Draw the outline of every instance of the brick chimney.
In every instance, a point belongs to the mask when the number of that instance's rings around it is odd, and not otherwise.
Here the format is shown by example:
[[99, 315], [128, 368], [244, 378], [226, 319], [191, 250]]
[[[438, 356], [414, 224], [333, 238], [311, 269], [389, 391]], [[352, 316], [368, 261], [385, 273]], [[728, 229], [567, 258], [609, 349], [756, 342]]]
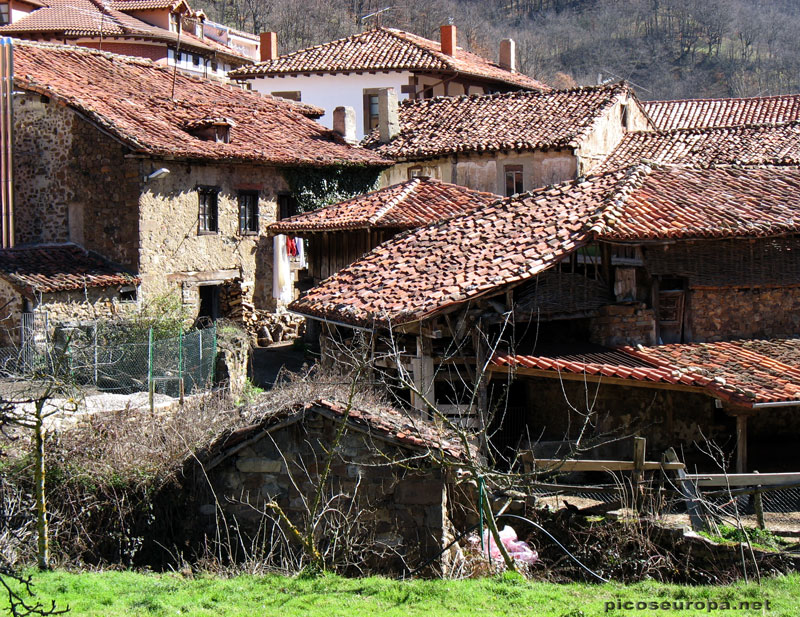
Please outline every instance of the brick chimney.
[[277, 48], [277, 32], [262, 32], [260, 35], [260, 59], [262, 62], [276, 59], [278, 57]]
[[500, 43], [499, 63], [502, 68], [514, 72], [516, 71], [516, 50], [515, 41], [510, 38], [506, 39], [503, 39]]
[[445, 55], [454, 56], [457, 45], [457, 30], [455, 25], [441, 25], [440, 30], [441, 50]]
[[382, 88], [378, 90], [379, 104], [379, 115], [378, 122], [380, 142], [387, 143], [400, 133], [399, 111], [397, 94], [393, 88]]
[[333, 130], [344, 138], [346, 142], [353, 144], [357, 142], [356, 133], [356, 117], [354, 107], [339, 106], [334, 109], [333, 116]]

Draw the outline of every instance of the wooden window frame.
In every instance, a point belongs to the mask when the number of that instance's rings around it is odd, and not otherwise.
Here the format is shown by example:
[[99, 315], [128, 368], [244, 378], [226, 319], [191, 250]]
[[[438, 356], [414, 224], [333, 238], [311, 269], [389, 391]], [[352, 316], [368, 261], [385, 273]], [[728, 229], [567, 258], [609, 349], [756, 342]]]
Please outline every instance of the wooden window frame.
[[208, 186], [202, 185], [197, 187], [198, 201], [198, 235], [213, 235], [219, 233], [219, 198], [220, 188], [216, 186]]
[[[372, 97], [378, 97], [379, 93], [379, 88], [368, 88], [363, 90], [363, 118], [364, 134], [366, 135], [370, 134], [373, 130], [379, 126], [380, 119], [379, 112], [373, 116], [371, 113], [371, 103]], [[372, 118], [375, 117], [375, 125], [372, 127]]]
[[280, 221], [300, 213], [297, 201], [291, 193], [286, 192], [282, 192], [277, 195], [277, 220]]
[[[504, 175], [504, 182], [505, 196], [510, 197], [515, 194], [519, 194], [524, 192], [524, 169], [523, 165], [517, 164], [510, 164], [508, 165], [504, 165], [503, 171]], [[509, 174], [513, 174], [514, 192], [509, 194]]]
[[259, 192], [254, 190], [239, 190], [238, 195], [239, 225], [239, 231], [240, 235], [258, 235], [259, 231]]

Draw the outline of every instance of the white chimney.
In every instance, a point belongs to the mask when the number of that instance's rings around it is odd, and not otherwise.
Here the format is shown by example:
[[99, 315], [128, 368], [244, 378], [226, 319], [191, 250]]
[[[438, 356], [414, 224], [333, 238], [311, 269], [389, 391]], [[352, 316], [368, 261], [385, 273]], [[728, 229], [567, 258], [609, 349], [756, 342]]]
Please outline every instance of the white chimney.
[[333, 116], [333, 130], [344, 138], [346, 142], [353, 144], [357, 142], [356, 133], [356, 115], [353, 107], [338, 106], [334, 109]]
[[516, 50], [515, 41], [510, 38], [506, 39], [503, 39], [500, 43], [499, 63], [501, 67], [510, 71], [515, 72], [516, 70]]
[[393, 88], [382, 88], [378, 90], [379, 104], [379, 117], [378, 121], [379, 131], [379, 138], [382, 143], [387, 143], [400, 133], [399, 111], [397, 94]]

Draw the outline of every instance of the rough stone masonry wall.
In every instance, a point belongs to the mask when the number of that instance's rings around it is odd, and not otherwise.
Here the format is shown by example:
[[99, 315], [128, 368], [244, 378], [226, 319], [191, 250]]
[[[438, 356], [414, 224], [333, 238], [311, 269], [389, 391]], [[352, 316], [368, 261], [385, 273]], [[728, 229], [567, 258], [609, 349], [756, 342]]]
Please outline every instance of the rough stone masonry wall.
[[72, 145], [74, 114], [65, 107], [51, 104], [38, 95], [26, 93], [14, 96], [14, 119], [15, 123], [14, 154], [15, 239], [18, 244], [63, 242], [69, 240], [68, 206], [73, 194], [69, 185], [69, 158]]
[[23, 306], [23, 301], [22, 297], [17, 290], [4, 280], [0, 278], [0, 304], [3, 308], [0, 311], [0, 347], [8, 347], [20, 345], [21, 340], [20, 329]]
[[136, 208], [139, 191], [140, 161], [124, 157], [127, 150], [121, 143], [106, 135], [65, 106], [30, 92], [15, 97], [15, 229], [17, 244], [73, 242], [94, 250], [114, 261], [135, 270], [138, 266], [138, 224]]
[[[146, 183], [140, 199], [141, 257], [140, 271], [144, 296], [166, 292], [180, 284], [180, 276], [167, 280], [167, 275], [239, 269], [244, 301], [253, 303], [257, 309], [273, 309], [276, 301], [272, 298], [272, 238], [266, 236], [266, 227], [276, 220], [277, 195], [288, 188], [279, 170], [273, 167], [246, 165], [211, 165], [164, 161], [153, 163], [153, 170], [145, 170], [145, 174], [162, 166], [170, 169], [170, 175]], [[220, 189], [218, 200], [218, 233], [198, 234], [198, 186], [214, 186]], [[239, 190], [257, 190], [259, 194], [259, 235], [243, 235], [239, 233], [238, 194]], [[197, 301], [197, 291], [184, 294], [184, 301]], [[184, 285], [192, 285], [190, 278]]]
[[[683, 452], [687, 461], [695, 462], [706, 470], [714, 469], [714, 463], [698, 451], [696, 445], [704, 443], [704, 436], [714, 440], [728, 452], [735, 446], [735, 422], [721, 410], [715, 410], [713, 398], [703, 394], [607, 384], [585, 383], [579, 381], [521, 377], [526, 387], [528, 404], [519, 435], [530, 435], [532, 439], [544, 441], [574, 440], [583, 426], [585, 414], [590, 410], [594, 414], [591, 426], [583, 439], [592, 439], [604, 434], [607, 444], [593, 449], [587, 458], [630, 458], [632, 454], [631, 440], [614, 441], [614, 437], [639, 435], [647, 438], [648, 460], [659, 460], [661, 453], [671, 446]], [[553, 451], [543, 451], [543, 457], [551, 456]], [[557, 455], [565, 456], [563, 450]]]
[[644, 304], [621, 304], [619, 305], [608, 305], [601, 308], [597, 317], [593, 318], [590, 323], [590, 338], [591, 342], [607, 346], [634, 345], [638, 344], [647, 345], [655, 345], [655, 316], [653, 310], [646, 308]]
[[741, 289], [731, 288], [707, 289], [692, 289], [690, 295], [690, 312], [689, 317], [692, 339], [697, 342], [727, 340], [737, 338], [769, 338], [796, 335], [800, 334], [800, 287], [786, 287], [782, 288]]
[[[438, 468], [415, 473], [400, 467], [386, 465], [386, 459], [376, 451], [376, 445], [390, 456], [408, 456], [408, 452], [399, 451], [377, 439], [349, 429], [345, 435], [331, 469], [329, 495], [341, 491], [348, 496], [334, 502], [342, 511], [350, 508], [353, 497], [360, 505], [349, 512], [348, 519], [356, 525], [348, 533], [352, 536], [364, 533], [365, 566], [382, 571], [398, 570], [401, 566], [394, 550], [412, 566], [441, 549], [447, 521], [446, 485]], [[306, 419], [275, 431], [234, 455], [208, 474], [218, 503], [223, 504], [230, 525], [234, 516], [244, 534], [255, 535], [264, 521], [262, 515], [248, 505], [227, 502], [226, 497], [249, 502], [260, 509], [268, 498], [275, 499], [294, 522], [299, 525], [306, 512], [303, 497], [310, 499], [315, 489], [316, 474], [327, 458], [320, 444], [330, 447], [338, 427], [332, 420], [310, 414]], [[200, 517], [204, 520], [206, 533], [214, 535], [216, 507], [208, 494], [204, 503], [198, 504]], [[386, 552], [390, 554], [386, 559], [379, 558], [375, 551]], [[300, 469], [303, 465], [309, 470], [312, 480]]]

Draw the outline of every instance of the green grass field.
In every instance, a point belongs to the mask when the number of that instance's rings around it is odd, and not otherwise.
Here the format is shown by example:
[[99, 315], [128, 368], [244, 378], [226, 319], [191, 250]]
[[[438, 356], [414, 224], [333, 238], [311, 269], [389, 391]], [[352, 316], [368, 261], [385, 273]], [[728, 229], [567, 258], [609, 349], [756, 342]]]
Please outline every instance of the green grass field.
[[[379, 578], [351, 579], [329, 576], [314, 578], [291, 578], [279, 576], [240, 576], [229, 578], [206, 576], [186, 578], [178, 574], [147, 574], [131, 572], [70, 573], [59, 571], [34, 574], [37, 596], [43, 600], [54, 599], [60, 607], [70, 606], [72, 616], [120, 617], [189, 615], [199, 617], [306, 616], [313, 617], [402, 616], [505, 615], [547, 617], [641, 616], [752, 615], [800, 617], [800, 574], [766, 580], [762, 586], [741, 584], [723, 587], [684, 587], [646, 582], [628, 586], [613, 584], [603, 585], [530, 583], [522, 580], [497, 578], [459, 581], [397, 581]], [[685, 607], [690, 600], [693, 607], [688, 610], [652, 610], [650, 603], [682, 602]], [[761, 602], [761, 608], [746, 610], [739, 607], [740, 602]], [[732, 609], [708, 611], [712, 601], [719, 607], [728, 602]], [[632, 608], [620, 610], [616, 607], [626, 602], [634, 603]], [[648, 603], [648, 608], [636, 610], [635, 604]], [[614, 603], [614, 609], [606, 611], [606, 603]], [[704, 604], [699, 611], [694, 605], [699, 602]]]

